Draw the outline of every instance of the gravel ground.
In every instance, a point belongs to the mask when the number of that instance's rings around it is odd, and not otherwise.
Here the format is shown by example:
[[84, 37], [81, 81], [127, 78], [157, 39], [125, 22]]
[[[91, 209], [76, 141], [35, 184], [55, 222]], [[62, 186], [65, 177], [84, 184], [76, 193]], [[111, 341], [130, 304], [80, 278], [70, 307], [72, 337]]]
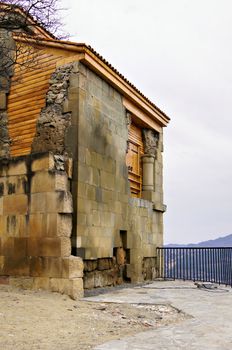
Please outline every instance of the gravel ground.
[[50, 293], [42, 291], [28, 291], [6, 286], [0, 286], [0, 349], [9, 350], [13, 349], [22, 350], [54, 350], [67, 350], [78, 349], [82, 350], [91, 349], [97, 345], [110, 340], [117, 339], [140, 332], [179, 322], [187, 317], [184, 313], [168, 305], [150, 305], [106, 303], [88, 302], [84, 300], [78, 301], [73, 301], [69, 297], [55, 293]]

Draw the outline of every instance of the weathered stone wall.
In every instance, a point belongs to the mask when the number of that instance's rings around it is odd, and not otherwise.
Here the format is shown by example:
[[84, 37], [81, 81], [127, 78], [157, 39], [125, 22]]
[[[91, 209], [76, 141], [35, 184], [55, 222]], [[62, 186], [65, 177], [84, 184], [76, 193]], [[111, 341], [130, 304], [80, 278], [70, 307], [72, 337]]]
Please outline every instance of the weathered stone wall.
[[74, 298], [82, 295], [83, 289], [83, 263], [81, 258], [71, 256], [71, 242], [70, 238], [72, 230], [72, 199], [69, 182], [70, 174], [70, 161], [66, 160], [60, 156], [55, 156], [51, 153], [20, 157], [13, 159], [1, 160], [0, 165], [0, 275], [5, 277], [5, 280], [12, 284], [35, 289], [40, 288], [65, 293]]
[[0, 56], [0, 157], [9, 157], [10, 149], [10, 139], [7, 125], [8, 121], [7, 114], [7, 97], [9, 93], [10, 87], [11, 78], [13, 74], [13, 64], [12, 57], [14, 53], [15, 47], [15, 43], [10, 33], [3, 29], [0, 29], [0, 45], [1, 49]]
[[[122, 96], [106, 82], [80, 63], [76, 68], [76, 79], [71, 83], [78, 94], [76, 126], [77, 130], [78, 152], [77, 159], [73, 161], [77, 167], [76, 193], [77, 197], [76, 210], [76, 236], [73, 242], [77, 254], [85, 259], [85, 287], [91, 287], [110, 284], [119, 283], [122, 277], [135, 281], [141, 281], [155, 274], [154, 260], [147, 260], [144, 268], [144, 258], [156, 258], [156, 246], [162, 244], [163, 232], [162, 213], [163, 209], [162, 200], [162, 158], [161, 153], [162, 149], [162, 136], [159, 136], [159, 145], [156, 153], [154, 171], [155, 187], [152, 193], [147, 194], [149, 200], [131, 198], [126, 163], [126, 154], [128, 135], [126, 112], [122, 102]], [[116, 256], [118, 249], [123, 249], [126, 256], [123, 264], [118, 264]], [[107, 259], [108, 268], [99, 268], [101, 259]]]
[[[148, 149], [154, 165], [152, 169], [152, 190], [142, 191], [143, 199], [131, 198], [126, 161], [126, 154], [128, 137], [127, 114], [122, 102], [122, 96], [106, 82], [82, 64], [78, 62], [58, 68], [50, 78], [50, 86], [46, 99], [46, 106], [42, 110], [38, 119], [35, 137], [32, 146], [32, 156], [9, 159], [7, 163], [1, 163], [0, 184], [0, 275], [10, 276], [11, 283], [21, 283], [33, 288], [40, 287], [67, 293], [75, 297], [82, 293], [82, 280], [83, 268], [81, 258], [84, 259], [84, 287], [89, 288], [118, 284], [126, 279], [136, 282], [155, 277], [156, 253], [156, 246], [162, 244], [163, 234], [162, 215], [164, 211], [162, 185], [162, 134], [156, 135], [155, 140]], [[52, 151], [49, 155], [43, 157], [42, 152]], [[80, 257], [71, 256], [71, 240], [74, 254]]]

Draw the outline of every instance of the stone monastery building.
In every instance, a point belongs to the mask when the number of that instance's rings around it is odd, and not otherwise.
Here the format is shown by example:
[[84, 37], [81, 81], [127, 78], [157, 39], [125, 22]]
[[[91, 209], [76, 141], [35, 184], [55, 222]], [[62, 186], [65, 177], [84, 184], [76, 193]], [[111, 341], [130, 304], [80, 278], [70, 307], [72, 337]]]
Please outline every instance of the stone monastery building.
[[[92, 288], [119, 284], [125, 281], [139, 282], [154, 278], [156, 271], [156, 247], [163, 244], [163, 184], [162, 175], [163, 127], [167, 126], [169, 118], [94, 50], [85, 44], [57, 40], [38, 24], [28, 38], [10, 34], [1, 29], [1, 39], [13, 47], [20, 45], [29, 48], [36, 43], [36, 51], [31, 53], [34, 63], [30, 66], [16, 66], [8, 72], [8, 76], [0, 77], [1, 88], [0, 93], [0, 278], [2, 282], [35, 289], [40, 288], [68, 294], [74, 298], [81, 296], [84, 288]], [[23, 63], [24, 53], [17, 59]], [[18, 8], [18, 13], [23, 16], [23, 12]]]

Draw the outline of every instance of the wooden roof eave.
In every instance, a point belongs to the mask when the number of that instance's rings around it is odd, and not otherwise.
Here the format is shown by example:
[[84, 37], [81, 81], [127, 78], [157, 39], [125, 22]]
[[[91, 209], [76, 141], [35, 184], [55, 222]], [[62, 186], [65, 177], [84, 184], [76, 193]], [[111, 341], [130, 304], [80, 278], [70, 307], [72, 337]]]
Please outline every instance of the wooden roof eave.
[[[73, 62], [78, 59], [81, 62], [90, 68], [106, 80], [118, 91], [124, 96], [124, 107], [130, 110], [130, 106], [134, 105], [134, 109], [142, 111], [141, 115], [145, 113], [154, 123], [150, 126], [156, 129], [161, 129], [162, 127], [166, 127], [170, 120], [170, 118], [152, 103], [149, 103], [146, 98], [142, 95], [128, 82], [124, 79], [108, 65], [85, 44], [79, 43], [73, 43], [55, 40], [48, 40], [44, 39], [38, 40], [32, 38], [15, 37], [16, 40], [43, 46], [46, 46], [65, 50], [74, 52], [74, 57], [70, 56], [68, 59], [69, 62]], [[63, 60], [67, 62], [67, 59]]]

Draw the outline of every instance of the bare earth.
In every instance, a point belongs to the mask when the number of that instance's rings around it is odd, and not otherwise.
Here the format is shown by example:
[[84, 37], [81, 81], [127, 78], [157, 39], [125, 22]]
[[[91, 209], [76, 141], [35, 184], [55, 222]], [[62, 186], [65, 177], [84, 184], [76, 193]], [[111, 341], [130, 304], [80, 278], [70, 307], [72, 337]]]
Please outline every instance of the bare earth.
[[13, 349], [22, 350], [31, 350], [35, 349], [48, 350], [67, 350], [78, 349], [82, 350], [91, 349], [95, 346], [110, 340], [117, 339], [140, 332], [152, 329], [166, 325], [180, 322], [187, 317], [184, 313], [168, 305], [151, 305], [129, 304], [103, 303], [80, 301], [73, 301], [69, 297], [55, 293], [51, 293], [40, 291], [26, 291], [7, 286], [0, 286], [0, 349], [9, 350]]

